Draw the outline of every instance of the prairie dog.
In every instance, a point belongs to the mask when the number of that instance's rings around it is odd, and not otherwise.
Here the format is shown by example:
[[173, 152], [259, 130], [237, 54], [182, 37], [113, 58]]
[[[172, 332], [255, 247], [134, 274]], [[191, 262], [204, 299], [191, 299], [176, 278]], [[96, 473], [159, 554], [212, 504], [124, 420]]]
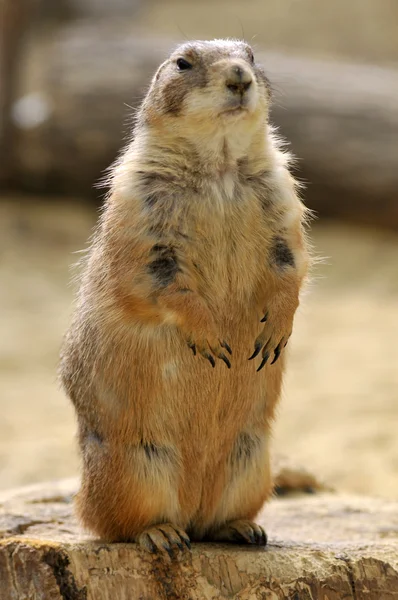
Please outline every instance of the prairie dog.
[[194, 539], [266, 544], [266, 533], [252, 520], [273, 490], [269, 464], [269, 443], [274, 412], [280, 393], [285, 359], [284, 347], [290, 337], [301, 285], [307, 273], [308, 255], [304, 232], [305, 210], [297, 195], [295, 182], [288, 169], [289, 156], [281, 150], [269, 122], [270, 85], [247, 43], [235, 40], [194, 41], [178, 47], [157, 71], [136, 118], [133, 139], [113, 169], [109, 194], [83, 270], [73, 322], [66, 336], [61, 356], [61, 380], [77, 411], [83, 466], [81, 489], [77, 497], [77, 510], [83, 525], [107, 541], [136, 541], [149, 551], [171, 552]]

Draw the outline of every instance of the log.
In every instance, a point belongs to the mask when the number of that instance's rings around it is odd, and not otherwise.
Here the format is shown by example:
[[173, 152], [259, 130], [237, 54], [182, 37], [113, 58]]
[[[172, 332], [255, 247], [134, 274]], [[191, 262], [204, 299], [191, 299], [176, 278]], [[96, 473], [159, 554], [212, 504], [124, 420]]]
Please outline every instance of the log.
[[[291, 149], [298, 158], [297, 171], [298, 177], [308, 183], [305, 197], [309, 206], [323, 215], [398, 228], [398, 153], [395, 146], [398, 133], [398, 70], [362, 65], [320, 61], [258, 51], [257, 56], [268, 72], [274, 88], [274, 104], [272, 119], [291, 143]], [[133, 30], [123, 30], [120, 24], [109, 21], [94, 24], [85, 22], [62, 27], [46, 42], [41, 41], [42, 79], [36, 91], [47, 108], [47, 117], [29, 127], [30, 119], [20, 119], [18, 163], [21, 167], [18, 182], [41, 189], [87, 194], [101, 177], [105, 169], [116, 157], [124, 139], [128, 139], [132, 110], [142, 97], [151, 75], [173, 45], [169, 40], [145, 38], [135, 35]], [[23, 107], [29, 111], [29, 95]]]
[[316, 600], [392, 600], [398, 597], [398, 502], [341, 494], [323, 493], [272, 500], [257, 519], [269, 532], [269, 545], [263, 549], [223, 544], [193, 544], [192, 553], [186, 552], [171, 559], [150, 555], [133, 544], [106, 544], [92, 538], [80, 531], [73, 516], [71, 501], [77, 482], [73, 479], [7, 491], [0, 494], [0, 596], [2, 600], [155, 600], [159, 599], [210, 600], [235, 598], [241, 600]]
[[132, 18], [136, 17], [137, 9], [139, 9], [142, 0], [112, 0], [111, 3], [106, 0], [58, 0], [55, 2], [52, 0], [40, 0], [40, 18], [44, 20], [61, 20], [87, 18], [91, 18], [98, 19], [102, 18], [123, 17]]
[[398, 93], [398, 70], [365, 65], [318, 61], [274, 54], [264, 58], [264, 63], [276, 90], [273, 116], [282, 133], [291, 143], [292, 152], [298, 157], [298, 174], [307, 186], [305, 197], [308, 204], [323, 216], [336, 217], [354, 222], [398, 228], [398, 107], [396, 100]]
[[130, 132], [132, 107], [136, 106], [142, 97], [151, 75], [170, 50], [170, 42], [121, 34], [119, 22], [106, 24], [89, 21], [59, 28], [55, 37], [53, 33], [50, 40], [43, 39], [34, 46], [30, 57], [36, 71], [36, 85], [30, 86], [13, 108], [19, 131], [15, 142], [19, 169], [16, 185], [37, 192], [62, 192], [74, 195], [99, 195], [93, 188], [103, 176], [106, 168], [114, 161]]

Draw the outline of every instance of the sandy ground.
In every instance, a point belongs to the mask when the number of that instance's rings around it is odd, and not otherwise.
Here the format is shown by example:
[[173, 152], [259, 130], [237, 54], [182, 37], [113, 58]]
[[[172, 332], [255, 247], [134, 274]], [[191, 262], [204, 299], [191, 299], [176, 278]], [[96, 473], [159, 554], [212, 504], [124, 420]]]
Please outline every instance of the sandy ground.
[[[285, 388], [275, 433], [275, 448], [302, 463], [336, 488], [398, 498], [398, 236], [379, 232], [358, 230], [329, 224], [317, 224], [313, 229], [312, 239], [318, 253], [329, 258], [316, 269], [313, 282], [296, 321]], [[73, 410], [56, 385], [57, 357], [61, 338], [70, 317], [73, 289], [69, 284], [71, 266], [79, 257], [72, 253], [83, 247], [97, 215], [87, 207], [77, 203], [57, 201], [47, 204], [31, 198], [28, 205], [16, 199], [2, 198], [0, 204], [0, 486], [4, 488], [34, 481], [74, 475], [78, 471]]]

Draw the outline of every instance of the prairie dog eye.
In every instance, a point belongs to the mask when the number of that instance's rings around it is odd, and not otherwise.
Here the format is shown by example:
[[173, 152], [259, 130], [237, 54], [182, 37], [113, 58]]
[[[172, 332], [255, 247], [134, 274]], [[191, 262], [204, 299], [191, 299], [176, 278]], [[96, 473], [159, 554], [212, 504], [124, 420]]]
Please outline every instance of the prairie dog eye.
[[186, 60], [182, 58], [178, 58], [176, 62], [178, 70], [181, 71], [187, 70], [192, 68], [192, 64], [191, 64]]
[[247, 51], [248, 53], [249, 59], [252, 64], [254, 63], [254, 56], [253, 52], [249, 47]]

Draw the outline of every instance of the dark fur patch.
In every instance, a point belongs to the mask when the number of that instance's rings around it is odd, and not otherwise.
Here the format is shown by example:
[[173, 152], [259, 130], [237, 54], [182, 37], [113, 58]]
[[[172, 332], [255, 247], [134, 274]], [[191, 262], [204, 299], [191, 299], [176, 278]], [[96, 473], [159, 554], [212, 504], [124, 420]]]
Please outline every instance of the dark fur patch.
[[231, 462], [235, 464], [238, 463], [245, 465], [250, 461], [252, 457], [255, 453], [258, 447], [259, 443], [259, 438], [256, 436], [252, 436], [245, 432], [240, 434], [235, 443], [233, 450], [231, 454]]
[[247, 156], [243, 156], [237, 160], [237, 164], [239, 172], [239, 175], [244, 176], [245, 171], [247, 171], [249, 163], [249, 160]]
[[166, 460], [170, 461], [173, 457], [173, 453], [171, 449], [164, 446], [160, 446], [155, 444], [151, 442], [141, 442], [141, 445], [145, 453], [146, 457], [149, 461]]
[[159, 199], [159, 194], [153, 193], [149, 194], [145, 197], [145, 202], [149, 208], [153, 208], [157, 203]]
[[190, 70], [175, 74], [171, 80], [167, 82], [162, 91], [162, 97], [164, 109], [166, 113], [177, 115], [179, 114], [185, 98], [189, 91], [195, 88], [204, 88], [207, 84], [207, 79], [205, 67], [202, 63], [197, 63]]
[[162, 253], [167, 252], [168, 248], [168, 246], [164, 244], [157, 244], [152, 247], [152, 252], [158, 253]]
[[284, 239], [280, 237], [276, 237], [272, 247], [270, 253], [271, 262], [278, 266], [282, 268], [288, 266], [294, 267], [295, 265], [294, 256], [287, 243]]
[[102, 456], [108, 452], [108, 449], [103, 437], [94, 429], [90, 429], [84, 426], [84, 430], [80, 432], [79, 438], [79, 442], [83, 457], [84, 465], [88, 468], [95, 468]]
[[199, 264], [198, 263], [194, 261], [193, 264], [194, 268], [197, 272], [199, 275], [203, 277], [203, 271]]
[[163, 183], [169, 184], [174, 178], [170, 175], [165, 175], [158, 173], [155, 171], [137, 171], [140, 178], [141, 183], [144, 189], [150, 188], [157, 184], [165, 184]]
[[246, 158], [243, 158], [239, 163], [239, 174], [240, 180], [243, 185], [249, 185], [253, 191], [254, 194], [259, 201], [263, 210], [268, 212], [271, 208], [273, 204], [272, 197], [272, 190], [269, 181], [269, 172], [265, 171], [257, 174], [252, 174], [245, 172], [248, 167], [248, 162]]
[[266, 75], [264, 71], [260, 66], [256, 65], [254, 70], [258, 82], [260, 82], [261, 81], [264, 85], [267, 91], [269, 97], [271, 97], [272, 93], [272, 89], [270, 81]]
[[162, 97], [166, 113], [178, 115], [180, 111], [184, 100], [189, 90], [188, 86], [181, 80], [172, 79], [162, 90]]
[[166, 286], [172, 283], [180, 269], [178, 265], [175, 249], [160, 243], [153, 246], [152, 250], [157, 256], [148, 266], [149, 273], [155, 277], [158, 283], [162, 286]]
[[[140, 191], [143, 204], [149, 209], [157, 207], [165, 211], [170, 212], [175, 204], [175, 196], [169, 191], [173, 189], [175, 183], [175, 179], [169, 175], [160, 174], [155, 171], [144, 172], [138, 172], [140, 179]], [[161, 211], [157, 216], [163, 221], [164, 218]]]
[[149, 185], [161, 182], [170, 182], [172, 179], [172, 177], [161, 174], [155, 171], [137, 171], [140, 177], [141, 181], [144, 185]]
[[104, 441], [103, 437], [96, 432], [97, 431], [93, 431], [88, 434], [87, 439], [88, 441], [96, 443], [102, 445]]
[[85, 428], [83, 432], [81, 434], [81, 439], [83, 442], [83, 444], [88, 444], [86, 443], [92, 444], [103, 445], [104, 441], [104, 440], [103, 436], [98, 433], [98, 431], [91, 429], [87, 429]]

